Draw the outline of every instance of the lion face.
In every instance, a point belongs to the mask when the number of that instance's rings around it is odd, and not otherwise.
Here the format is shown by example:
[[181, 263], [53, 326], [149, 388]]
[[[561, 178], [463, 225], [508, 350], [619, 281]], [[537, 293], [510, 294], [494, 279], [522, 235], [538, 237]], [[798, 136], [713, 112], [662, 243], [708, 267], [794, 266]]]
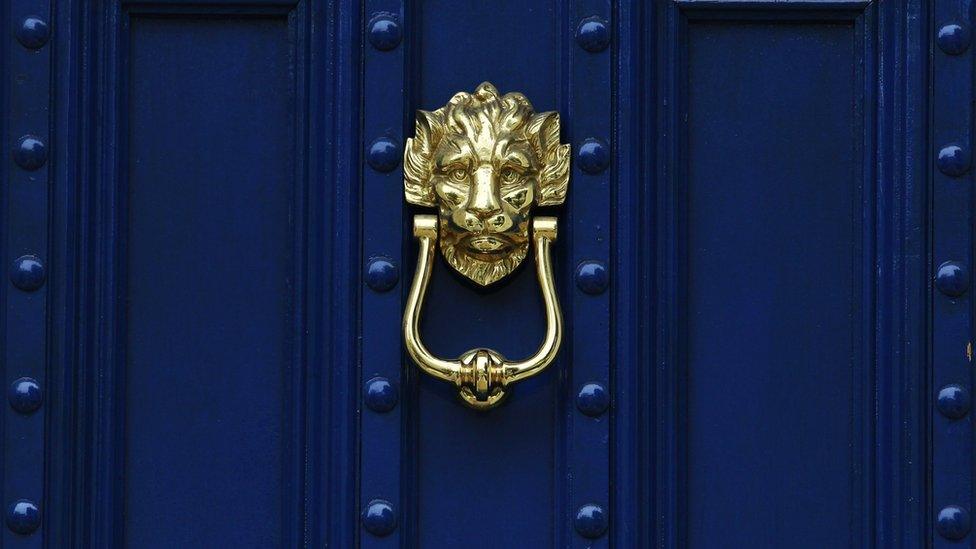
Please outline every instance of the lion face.
[[529, 243], [529, 223], [532, 206], [560, 205], [565, 199], [568, 184], [569, 145], [559, 144], [559, 118], [556, 112], [535, 113], [529, 101], [518, 92], [500, 96], [494, 86], [487, 82], [480, 85], [473, 94], [458, 93], [443, 107], [435, 111], [418, 111], [415, 137], [407, 140], [404, 156], [405, 195], [408, 203], [439, 208], [439, 247], [451, 266], [468, 278], [482, 285], [488, 285], [511, 273], [527, 255]]

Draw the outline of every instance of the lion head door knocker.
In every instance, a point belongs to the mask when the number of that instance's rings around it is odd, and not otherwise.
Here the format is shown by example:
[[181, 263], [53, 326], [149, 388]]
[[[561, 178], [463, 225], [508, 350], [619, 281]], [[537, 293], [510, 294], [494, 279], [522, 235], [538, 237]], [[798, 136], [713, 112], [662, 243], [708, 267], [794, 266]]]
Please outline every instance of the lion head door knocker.
[[[570, 146], [559, 142], [560, 122], [557, 112], [535, 113], [529, 101], [520, 93], [499, 94], [492, 84], [484, 82], [473, 93], [459, 92], [441, 109], [417, 112], [415, 136], [406, 142], [403, 167], [406, 200], [414, 205], [438, 208], [438, 215], [414, 215], [414, 235], [419, 243], [419, 256], [403, 319], [405, 345], [412, 359], [427, 373], [456, 385], [463, 400], [476, 409], [488, 409], [502, 402], [509, 384], [539, 373], [555, 359], [562, 337], [562, 317], [556, 294], [549, 248], [557, 235], [557, 220], [553, 217], [531, 217], [532, 207], [562, 205], [568, 189]], [[534, 245], [536, 271], [544, 303], [547, 326], [546, 335], [536, 354], [522, 361], [510, 361], [492, 349], [472, 349], [454, 361], [434, 357], [422, 343], [419, 332], [419, 320], [435, 254], [435, 242], [451, 267], [478, 285], [487, 286], [509, 275], [528, 256], [530, 240]]]

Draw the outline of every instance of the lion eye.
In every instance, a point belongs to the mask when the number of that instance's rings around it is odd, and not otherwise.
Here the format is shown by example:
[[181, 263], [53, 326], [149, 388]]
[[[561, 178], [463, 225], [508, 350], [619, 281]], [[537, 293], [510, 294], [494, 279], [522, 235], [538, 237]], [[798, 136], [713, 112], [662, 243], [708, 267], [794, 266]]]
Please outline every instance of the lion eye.
[[467, 180], [467, 170], [458, 168], [451, 171], [449, 176], [454, 180], [460, 182]]
[[501, 171], [501, 180], [505, 183], [513, 183], [519, 179], [519, 175], [518, 172], [511, 168], [506, 168]]

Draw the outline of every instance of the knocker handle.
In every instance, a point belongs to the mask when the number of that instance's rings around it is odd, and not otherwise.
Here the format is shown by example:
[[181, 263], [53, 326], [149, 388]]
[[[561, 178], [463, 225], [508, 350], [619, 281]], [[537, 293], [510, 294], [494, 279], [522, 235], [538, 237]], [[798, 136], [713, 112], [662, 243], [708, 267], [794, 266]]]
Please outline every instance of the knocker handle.
[[419, 331], [421, 312], [432, 270], [438, 234], [437, 217], [433, 215], [414, 215], [414, 236], [419, 242], [419, 252], [415, 275], [409, 293], [403, 320], [404, 341], [408, 354], [421, 369], [433, 376], [456, 385], [464, 402], [475, 409], [489, 409], [500, 403], [507, 393], [508, 385], [539, 373], [554, 361], [562, 336], [562, 317], [556, 293], [549, 246], [557, 237], [557, 222], [555, 217], [537, 217], [532, 220], [532, 239], [535, 249], [535, 266], [544, 304], [547, 327], [544, 339], [536, 353], [523, 361], [511, 362], [496, 351], [480, 348], [467, 351], [455, 360], [444, 360], [433, 355], [422, 343]]

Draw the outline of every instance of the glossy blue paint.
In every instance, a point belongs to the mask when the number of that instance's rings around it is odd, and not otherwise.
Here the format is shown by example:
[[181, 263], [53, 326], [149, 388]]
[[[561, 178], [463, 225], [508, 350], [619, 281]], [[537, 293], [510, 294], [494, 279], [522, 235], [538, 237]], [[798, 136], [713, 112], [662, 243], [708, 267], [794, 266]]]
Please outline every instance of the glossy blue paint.
[[[927, 312], [930, 316], [929, 333], [931, 387], [936, 388], [951, 384], [972, 387], [973, 309], [968, 271], [973, 262], [973, 180], [969, 165], [971, 161], [972, 124], [962, 119], [973, 117], [973, 50], [969, 47], [956, 55], [933, 47], [931, 74], [934, 93], [931, 99], [931, 125], [929, 129], [933, 152], [937, 153], [936, 166], [931, 175], [928, 273], [934, 280]], [[928, 525], [931, 533], [923, 544], [938, 549], [958, 546], [960, 542], [971, 544], [969, 511], [974, 503], [972, 415], [955, 419], [932, 410], [931, 414]], [[953, 22], [968, 26], [972, 26], [973, 8], [970, 0], [931, 3], [933, 26]], [[940, 403], [936, 400], [930, 406], [937, 409]]]
[[43, 400], [43, 393], [40, 386], [36, 380], [28, 377], [23, 377], [14, 381], [10, 386], [8, 390], [8, 400], [12, 408], [19, 413], [24, 414], [29, 414], [38, 410], [42, 404]]
[[362, 514], [362, 521], [365, 529], [369, 534], [380, 537], [384, 537], [390, 535], [396, 528], [397, 523], [395, 510], [390, 502], [383, 500], [372, 500], [366, 506]]
[[954, 419], [959, 419], [966, 416], [970, 409], [971, 405], [971, 398], [969, 392], [966, 388], [956, 384], [951, 384], [940, 389], [936, 398], [936, 405], [940, 413], [949, 418]]
[[402, 31], [399, 23], [394, 14], [385, 13], [381, 13], [374, 16], [369, 22], [368, 37], [370, 42], [375, 48], [385, 51], [391, 50], [400, 44], [402, 37]]
[[47, 159], [47, 148], [43, 140], [37, 136], [29, 135], [24, 135], [18, 141], [12, 153], [14, 161], [23, 169], [32, 171], [38, 169], [43, 166]]
[[609, 45], [611, 38], [611, 32], [606, 21], [596, 16], [583, 19], [578, 26], [576, 33], [576, 39], [580, 46], [585, 50], [593, 53], [597, 53], [606, 49]]
[[608, 518], [606, 512], [601, 505], [591, 504], [586, 504], [579, 508], [576, 514], [574, 524], [576, 530], [583, 538], [595, 539], [601, 537], [606, 531], [608, 527]]
[[10, 530], [15, 533], [24, 536], [31, 534], [40, 527], [41, 521], [41, 512], [37, 505], [32, 501], [21, 499], [10, 504], [7, 509], [5, 516], [5, 523]]
[[941, 50], [946, 53], [952, 55], [957, 55], [963, 52], [969, 46], [970, 38], [970, 33], [968, 27], [955, 23], [947, 23], [938, 30], [936, 42]]
[[398, 166], [402, 154], [402, 150], [395, 140], [385, 137], [375, 139], [370, 145], [366, 154], [367, 161], [372, 168], [381, 172], [389, 172]]
[[25, 255], [15, 259], [10, 270], [10, 278], [12, 283], [17, 289], [28, 292], [32, 292], [37, 290], [42, 287], [46, 279], [46, 273], [43, 262], [37, 256], [31, 255]]
[[969, 278], [968, 269], [960, 263], [955, 261], [947, 261], [940, 265], [936, 273], [935, 283], [940, 292], [950, 297], [958, 297], [966, 293], [969, 287]]
[[367, 284], [370, 288], [376, 291], [387, 291], [393, 288], [397, 283], [399, 279], [399, 270], [397, 266], [390, 258], [384, 257], [375, 257], [370, 259], [367, 264], [364, 277]]
[[587, 174], [597, 174], [606, 169], [610, 161], [610, 154], [608, 146], [602, 140], [594, 138], [587, 138], [579, 147], [577, 156], [580, 169]]
[[970, 161], [970, 154], [960, 146], [956, 144], [948, 144], [939, 150], [937, 158], [937, 165], [940, 171], [947, 175], [955, 177], [961, 176], [969, 169]]
[[382, 413], [388, 412], [394, 408], [398, 401], [398, 393], [396, 388], [388, 379], [381, 377], [375, 377], [367, 382], [365, 387], [364, 402], [371, 410]]
[[967, 536], [971, 528], [971, 520], [969, 512], [965, 509], [956, 505], [949, 505], [939, 511], [936, 521], [937, 530], [943, 538], [954, 541], [961, 540]]
[[[3, 547], [498, 547], [952, 547], [971, 542], [972, 474], [972, 170], [973, 61], [970, 1], [736, 0], [615, 1], [198, 0], [9, 0], [0, 32], [4, 68], [0, 216], [0, 251], [10, 284], [0, 285], [0, 344], [8, 401], [2, 417], [2, 483], [7, 516]], [[560, 218], [554, 268], [566, 324], [563, 347], [550, 371], [516, 386], [509, 402], [485, 414], [466, 409], [448, 385], [418, 374], [399, 344], [403, 300], [416, 251], [402, 194], [401, 144], [412, 135], [414, 110], [434, 108], [483, 81], [526, 94], [538, 110], [558, 110], [574, 156], [568, 203], [544, 213]], [[533, 352], [545, 328], [532, 268], [488, 290], [467, 284], [437, 260], [421, 330], [432, 351], [449, 356], [487, 345], [514, 359]]]
[[585, 261], [580, 263], [576, 270], [575, 276], [577, 287], [582, 291], [588, 294], [596, 295], [604, 292], [609, 284], [609, 275], [605, 264], [599, 261]]
[[[25, 362], [15, 369], [38, 379], [48, 392], [45, 407], [21, 422], [44, 439], [45, 414], [52, 419], [38, 464], [49, 480], [35, 492], [60, 502], [45, 509], [45, 526], [34, 536], [50, 538], [52, 546], [217, 546], [228, 545], [354, 547], [360, 510], [356, 495], [356, 412], [361, 384], [356, 377], [358, 293], [362, 290], [360, 245], [346, 237], [358, 226], [358, 187], [334, 183], [356, 181], [361, 150], [357, 87], [362, 24], [358, 2], [147, 3], [138, 1], [107, 3], [58, 1], [50, 51], [57, 57], [57, 120], [39, 126], [53, 128], [51, 199], [39, 201], [57, 237], [47, 258], [50, 297], [49, 353]], [[49, 384], [34, 374], [34, 366], [53, 375]], [[22, 467], [26, 460], [9, 458], [3, 468]], [[15, 198], [32, 187], [19, 180]], [[188, 516], [224, 518], [186, 522]], [[315, 517], [335, 517], [336, 524]]]
[[587, 383], [582, 386], [578, 392], [576, 401], [578, 409], [583, 413], [592, 417], [597, 417], [603, 414], [607, 409], [610, 403], [610, 396], [604, 385], [597, 383]]
[[48, 24], [43, 20], [36, 17], [25, 17], [16, 32], [17, 40], [26, 48], [34, 50], [40, 49], [47, 43], [50, 37], [50, 30]]
[[[4, 80], [0, 89], [0, 148], [7, 153], [0, 156], [0, 265], [4, 265], [7, 283], [0, 284], [0, 372], [8, 392], [20, 378], [30, 378], [48, 390], [50, 373], [59, 369], [48, 363], [55, 348], [50, 335], [63, 329], [64, 323], [55, 319], [50, 279], [56, 271], [51, 258], [60, 234], [52, 229], [54, 193], [52, 186], [54, 102], [53, 47], [41, 44], [43, 29], [30, 19], [51, 23], [54, 3], [31, 0], [11, 0], [4, 2], [0, 22], [0, 79]], [[51, 436], [58, 432], [47, 405], [26, 414], [16, 410], [17, 399], [0, 408], [0, 479], [6, 526], [0, 534], [0, 546], [32, 548], [67, 544], [62, 538], [52, 537], [47, 530], [46, 501], [57, 485], [49, 456], [60, 455], [51, 445]], [[76, 424], [71, 431], [76, 438], [80, 430]]]

